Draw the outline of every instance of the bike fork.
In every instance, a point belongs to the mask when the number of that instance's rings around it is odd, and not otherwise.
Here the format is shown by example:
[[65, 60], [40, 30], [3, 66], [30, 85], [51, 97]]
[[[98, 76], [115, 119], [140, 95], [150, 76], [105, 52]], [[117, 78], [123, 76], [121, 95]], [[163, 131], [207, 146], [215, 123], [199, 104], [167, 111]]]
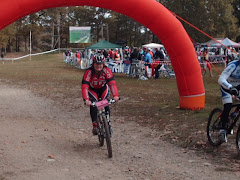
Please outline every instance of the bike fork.
[[110, 118], [109, 114], [106, 114], [106, 116], [109, 127], [110, 133], [111, 138], [113, 134], [112, 126], [111, 125]]

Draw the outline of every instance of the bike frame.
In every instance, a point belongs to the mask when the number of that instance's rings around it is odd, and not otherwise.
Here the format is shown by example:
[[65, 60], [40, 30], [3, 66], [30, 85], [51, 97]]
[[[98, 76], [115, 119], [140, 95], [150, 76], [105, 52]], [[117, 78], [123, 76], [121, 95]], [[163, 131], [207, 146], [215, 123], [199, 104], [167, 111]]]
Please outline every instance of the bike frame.
[[[103, 123], [103, 119], [106, 118], [107, 121], [110, 128], [110, 135], [112, 135], [112, 130], [109, 116], [109, 112], [105, 111], [105, 108], [101, 108], [103, 109], [98, 109], [97, 113], [99, 113], [97, 115], [100, 121], [100, 123], [104, 124]], [[104, 133], [104, 138], [105, 136], [105, 131]]]
[[[227, 133], [229, 134], [236, 124], [240, 116], [239, 110], [237, 115], [233, 120], [233, 121], [228, 128], [228, 132]], [[231, 110], [232, 109], [235, 107], [237, 107], [238, 111], [240, 108], [240, 103], [235, 103], [237, 104], [232, 104]]]

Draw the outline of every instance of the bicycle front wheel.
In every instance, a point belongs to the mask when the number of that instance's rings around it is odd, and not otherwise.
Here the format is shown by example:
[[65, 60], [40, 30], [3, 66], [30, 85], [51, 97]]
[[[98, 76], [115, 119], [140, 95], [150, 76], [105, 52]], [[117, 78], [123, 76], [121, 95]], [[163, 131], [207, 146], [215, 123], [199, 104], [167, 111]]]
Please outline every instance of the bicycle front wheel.
[[106, 145], [107, 143], [108, 157], [111, 158], [112, 156], [112, 151], [111, 138], [109, 126], [107, 119], [104, 115], [103, 118], [103, 120], [105, 131]]
[[214, 109], [213, 109], [209, 116], [208, 120], [207, 129], [207, 135], [209, 143], [213, 146], [218, 146], [222, 144], [222, 140], [221, 142], [218, 136], [219, 136], [219, 131], [221, 127], [220, 124], [220, 122], [222, 111], [220, 108], [216, 108]]
[[101, 119], [99, 118], [101, 117], [98, 117], [97, 122], [98, 126], [97, 131], [99, 143], [100, 146], [103, 146], [104, 144], [104, 132], [103, 127], [104, 129], [103, 124], [103, 123]]
[[239, 124], [236, 136], [236, 146], [239, 158], [240, 156], [240, 126]]

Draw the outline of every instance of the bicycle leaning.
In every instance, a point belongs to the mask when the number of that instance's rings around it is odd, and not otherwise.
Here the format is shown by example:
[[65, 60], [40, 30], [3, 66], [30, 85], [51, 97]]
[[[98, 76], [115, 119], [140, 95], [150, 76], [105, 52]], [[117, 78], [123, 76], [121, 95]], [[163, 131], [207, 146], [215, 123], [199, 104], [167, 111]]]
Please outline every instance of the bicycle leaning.
[[166, 65], [162, 64], [158, 71], [159, 71], [159, 78], [165, 78], [163, 77], [168, 78], [175, 78], [176, 77], [174, 71], [167, 67]]
[[93, 102], [91, 106], [96, 107], [97, 109], [97, 133], [100, 147], [104, 145], [104, 139], [106, 139], [106, 143], [108, 152], [108, 157], [111, 158], [112, 156], [112, 149], [111, 138], [113, 133], [111, 124], [110, 120], [110, 116], [109, 112], [105, 110], [105, 107], [110, 105], [116, 102], [114, 99], [109, 99], [111, 100], [105, 99], [104, 100], [96, 102]]
[[[207, 135], [209, 143], [213, 146], [218, 146], [222, 144], [224, 142], [219, 139], [219, 131], [221, 128], [221, 121], [220, 121], [222, 113], [222, 109], [218, 108], [214, 108], [211, 112], [208, 119], [207, 130]], [[236, 146], [239, 157], [240, 155], [240, 126], [238, 122], [240, 115], [240, 111], [239, 113], [240, 107], [240, 103], [233, 103], [231, 107], [231, 110], [229, 114], [229, 122], [227, 126], [227, 135], [233, 135], [233, 131], [235, 127], [238, 127], [236, 135]], [[240, 97], [235, 98], [239, 101], [239, 99]]]

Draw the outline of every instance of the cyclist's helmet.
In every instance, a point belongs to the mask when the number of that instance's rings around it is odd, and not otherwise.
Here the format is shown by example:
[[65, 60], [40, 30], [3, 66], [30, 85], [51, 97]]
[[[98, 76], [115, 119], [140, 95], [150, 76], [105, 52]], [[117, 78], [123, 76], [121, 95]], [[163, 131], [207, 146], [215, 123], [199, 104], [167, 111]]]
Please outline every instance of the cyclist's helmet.
[[96, 62], [98, 64], [103, 64], [105, 60], [105, 59], [104, 55], [103, 55], [99, 53], [95, 55], [93, 59], [93, 62]]

